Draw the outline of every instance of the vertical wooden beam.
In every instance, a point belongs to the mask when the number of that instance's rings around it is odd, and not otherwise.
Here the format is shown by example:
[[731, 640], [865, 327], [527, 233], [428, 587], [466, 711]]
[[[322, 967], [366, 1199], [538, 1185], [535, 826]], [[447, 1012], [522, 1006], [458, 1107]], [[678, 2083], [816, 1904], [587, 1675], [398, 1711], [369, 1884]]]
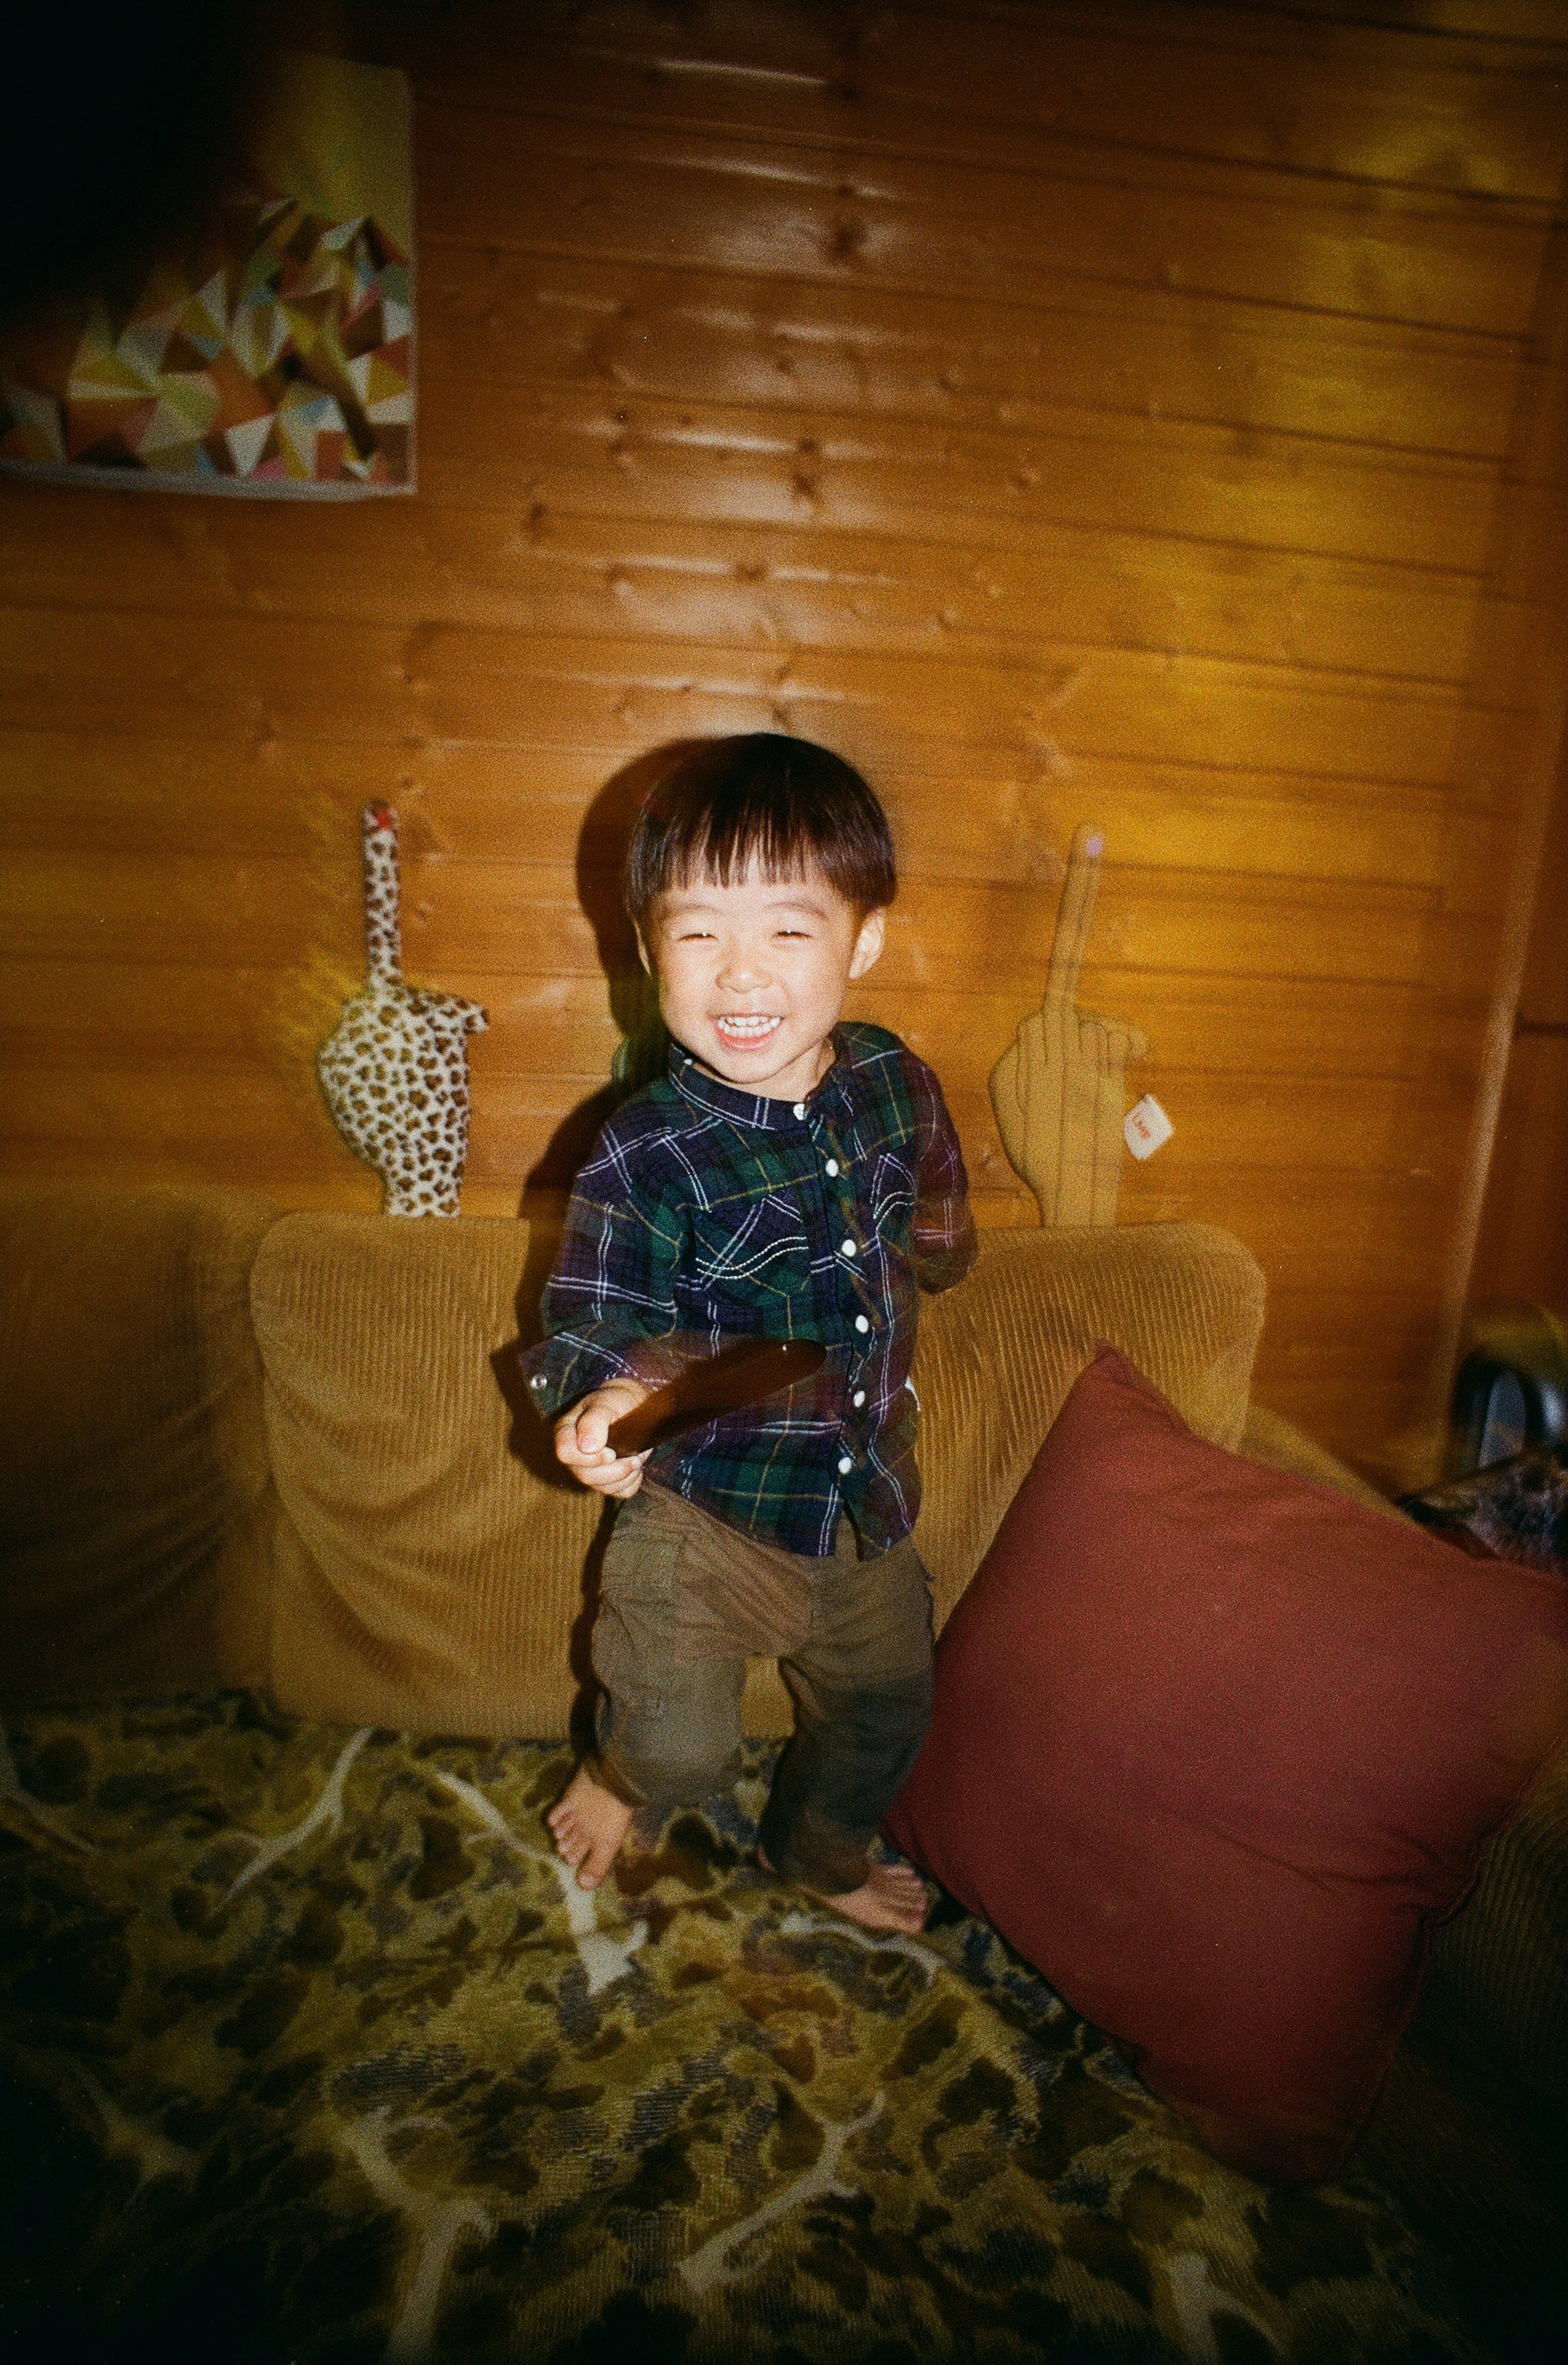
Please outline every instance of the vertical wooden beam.
[[1461, 750], [1462, 783], [1485, 800], [1493, 813], [1492, 858], [1499, 880], [1497, 947], [1489, 985], [1482, 1052], [1462, 1181], [1450, 1239], [1422, 1416], [1406, 1480], [1417, 1485], [1436, 1475], [1446, 1437], [1448, 1410], [1507, 1073], [1553, 797], [1568, 748], [1568, 185], [1564, 185], [1547, 237], [1498, 504], [1490, 592], [1481, 610], [1470, 674], [1469, 722]]

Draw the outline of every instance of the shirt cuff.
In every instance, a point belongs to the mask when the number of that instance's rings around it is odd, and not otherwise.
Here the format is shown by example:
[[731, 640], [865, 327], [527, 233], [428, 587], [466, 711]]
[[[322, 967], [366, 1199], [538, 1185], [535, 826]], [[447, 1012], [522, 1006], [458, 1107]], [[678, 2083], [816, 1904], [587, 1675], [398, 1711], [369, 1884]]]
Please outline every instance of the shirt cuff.
[[628, 1339], [617, 1344], [600, 1340], [588, 1341], [564, 1332], [523, 1351], [519, 1359], [527, 1382], [529, 1398], [543, 1419], [552, 1420], [596, 1389], [618, 1379], [633, 1379], [653, 1389], [662, 1385], [681, 1374], [694, 1359], [666, 1339]]

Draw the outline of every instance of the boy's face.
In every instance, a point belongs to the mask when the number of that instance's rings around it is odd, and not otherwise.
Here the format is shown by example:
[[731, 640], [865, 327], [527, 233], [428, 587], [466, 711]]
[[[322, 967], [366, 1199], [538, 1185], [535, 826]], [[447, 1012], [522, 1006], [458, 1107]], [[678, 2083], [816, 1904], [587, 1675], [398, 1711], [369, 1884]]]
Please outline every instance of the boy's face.
[[804, 1099], [824, 1074], [833, 1058], [827, 1040], [841, 1014], [847, 985], [868, 970], [883, 947], [884, 913], [860, 913], [814, 867], [795, 879], [768, 881], [759, 877], [755, 860], [742, 878], [723, 887], [700, 879], [656, 898], [640, 941], [644, 958], [657, 979], [662, 1016], [670, 1033], [711, 1074], [745, 1091], [793, 1101]]

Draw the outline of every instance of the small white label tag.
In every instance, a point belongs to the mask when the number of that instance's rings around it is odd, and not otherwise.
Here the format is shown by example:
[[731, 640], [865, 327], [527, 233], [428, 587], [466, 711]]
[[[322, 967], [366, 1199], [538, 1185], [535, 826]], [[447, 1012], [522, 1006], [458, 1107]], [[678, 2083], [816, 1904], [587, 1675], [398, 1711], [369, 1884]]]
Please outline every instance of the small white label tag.
[[1124, 1137], [1131, 1155], [1140, 1160], [1146, 1160], [1171, 1138], [1174, 1128], [1165, 1111], [1152, 1094], [1146, 1094], [1128, 1113], [1124, 1121]]

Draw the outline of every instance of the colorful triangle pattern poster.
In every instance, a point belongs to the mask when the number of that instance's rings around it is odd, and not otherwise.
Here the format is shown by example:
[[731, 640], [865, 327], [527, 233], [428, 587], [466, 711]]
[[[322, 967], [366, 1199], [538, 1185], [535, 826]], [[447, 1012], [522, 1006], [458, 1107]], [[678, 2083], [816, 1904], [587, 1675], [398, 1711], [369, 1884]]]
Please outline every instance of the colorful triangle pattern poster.
[[0, 467], [60, 480], [285, 498], [356, 497], [412, 492], [415, 398], [410, 108], [407, 76], [393, 70], [289, 52], [282, 58], [241, 175], [185, 252], [162, 260], [118, 316], [104, 302], [61, 304], [11, 337], [0, 357]]

